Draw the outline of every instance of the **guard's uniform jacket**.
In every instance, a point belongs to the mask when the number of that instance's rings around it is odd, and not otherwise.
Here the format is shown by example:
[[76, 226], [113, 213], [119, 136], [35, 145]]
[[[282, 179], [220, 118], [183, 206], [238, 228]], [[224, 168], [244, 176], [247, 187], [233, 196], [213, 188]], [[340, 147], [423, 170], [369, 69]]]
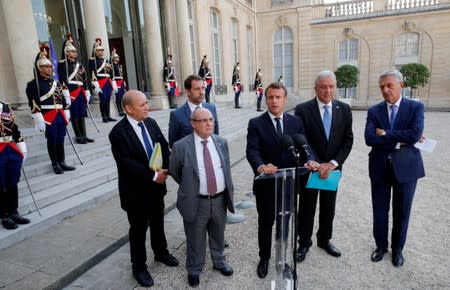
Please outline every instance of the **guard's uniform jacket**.
[[89, 69], [93, 79], [97, 79], [99, 86], [102, 91], [99, 95], [100, 101], [109, 103], [112, 91], [112, 85], [110, 75], [111, 66], [106, 59], [95, 56], [89, 60]]
[[67, 88], [69, 91], [71, 100], [71, 104], [70, 108], [71, 112], [71, 118], [76, 119], [84, 117], [86, 113], [86, 107], [87, 101], [85, 93], [88, 89], [87, 75], [83, 65], [76, 61], [72, 61], [66, 58], [59, 61], [58, 70], [59, 81], [61, 82], [62, 86]]

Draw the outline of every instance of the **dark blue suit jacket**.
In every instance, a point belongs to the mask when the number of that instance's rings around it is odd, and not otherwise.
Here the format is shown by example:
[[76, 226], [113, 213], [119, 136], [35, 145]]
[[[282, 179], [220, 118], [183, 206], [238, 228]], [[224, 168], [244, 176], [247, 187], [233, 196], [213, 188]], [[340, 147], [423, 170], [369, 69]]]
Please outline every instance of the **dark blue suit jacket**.
[[[170, 115], [169, 128], [169, 146], [172, 147], [175, 142], [188, 135], [192, 133], [193, 130], [190, 119], [191, 115], [191, 111], [189, 106], [187, 102], [184, 105], [175, 110], [171, 111]], [[217, 113], [214, 104], [203, 102], [201, 107], [208, 109], [212, 115], [215, 119], [214, 134], [219, 135], [219, 126]]]
[[[424, 127], [424, 107], [422, 103], [402, 97], [394, 124], [393, 129], [390, 129], [389, 118], [386, 102], [382, 102], [369, 108], [366, 122], [365, 133], [365, 141], [367, 145], [373, 147], [369, 154], [369, 176], [374, 181], [381, 181], [384, 177], [384, 173], [390, 154], [393, 169], [396, 179], [401, 183], [411, 182], [425, 176], [423, 163], [420, 150], [413, 146], [419, 140], [422, 135]], [[376, 128], [380, 128], [386, 131], [385, 136], [377, 136], [375, 132]], [[397, 150], [396, 148], [397, 142], [401, 144]]]
[[[267, 111], [260, 116], [250, 119], [248, 127], [246, 154], [247, 159], [256, 177], [259, 173], [257, 171], [258, 167], [264, 164], [271, 163], [279, 168], [284, 168], [295, 167], [296, 165], [288, 151], [281, 150], [280, 137], [277, 136], [276, 130], [270, 117]], [[299, 133], [304, 135], [304, 127], [299, 117], [284, 113], [283, 118], [283, 134], [292, 136]], [[273, 192], [273, 187], [267, 187], [265, 182], [260, 182], [256, 181], [253, 185], [253, 189], [256, 195], [259, 191], [266, 191]]]

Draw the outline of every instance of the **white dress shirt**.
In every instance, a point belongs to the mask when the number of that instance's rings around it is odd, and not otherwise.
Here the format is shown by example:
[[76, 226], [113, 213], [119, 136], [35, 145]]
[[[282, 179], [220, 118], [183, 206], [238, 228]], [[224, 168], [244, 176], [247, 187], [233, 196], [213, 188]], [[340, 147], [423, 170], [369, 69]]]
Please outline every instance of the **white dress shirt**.
[[[326, 105], [328, 106], [328, 110], [330, 118], [331, 121], [332, 119], [332, 101], [326, 104], [322, 102], [316, 97], [317, 102], [318, 106], [321, 116], [322, 121], [323, 121], [323, 117], [325, 112], [324, 106]], [[338, 162], [333, 159], [333, 160], [328, 161], [337, 167], [338, 166], [339, 166]]]
[[[275, 129], [276, 132], [277, 130], [276, 126], [277, 122], [275, 119], [277, 117], [274, 115], [269, 111], [268, 112], [268, 113], [271, 119]], [[283, 121], [283, 119], [284, 113], [279, 116], [280, 120], [281, 128], [282, 128], [282, 132], [284, 132]]]
[[188, 100], [187, 102], [189, 106], [191, 113], [198, 107], [200, 108], [204, 108], [202, 106], [202, 103], [201, 103], [198, 105], [193, 104], [193, 103]]
[[[217, 190], [216, 194], [224, 191], [226, 187], [224, 174], [220, 158], [214, 142], [210, 135], [207, 139], [207, 147], [210, 153], [213, 165], [216, 180]], [[200, 183], [199, 195], [209, 195], [207, 188], [207, 184], [205, 168], [204, 164], [203, 151], [204, 147], [202, 141], [204, 140], [194, 132], [194, 137], [196, 156], [198, 166], [198, 170]]]
[[[145, 152], [146, 150], [146, 149], [144, 141], [142, 134], [142, 131], [138, 124], [139, 122], [127, 114], [126, 117], [129, 122], [133, 128], [138, 138], [139, 139], [144, 150]], [[152, 138], [151, 137], [144, 123], [144, 128], [152, 148], [154, 147]], [[157, 178], [158, 174], [156, 171], [153, 178], [153, 180], [154, 182]]]

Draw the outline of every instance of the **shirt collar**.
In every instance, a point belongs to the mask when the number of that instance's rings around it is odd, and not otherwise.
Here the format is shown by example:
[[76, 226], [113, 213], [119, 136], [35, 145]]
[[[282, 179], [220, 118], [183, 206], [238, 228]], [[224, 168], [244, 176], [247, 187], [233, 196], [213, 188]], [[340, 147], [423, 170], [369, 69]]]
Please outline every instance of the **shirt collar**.
[[328, 103], [326, 104], [320, 101], [319, 98], [316, 97], [317, 105], [318, 103], [319, 108], [323, 108], [324, 105], [328, 105], [330, 109], [332, 106], [332, 100]]
[[[195, 144], [199, 144], [204, 140], [206, 140], [202, 138], [194, 132], [193, 131]], [[208, 143], [212, 142], [212, 137], [210, 136], [206, 139], [208, 142]]]
[[396, 105], [396, 106], [398, 109], [401, 102], [402, 98], [401, 94], [400, 97], [394, 104], [392, 104], [388, 102], [386, 102], [387, 107], [390, 108], [390, 105]]
[[[271, 120], [273, 120], [277, 117], [270, 112], [270, 111], [268, 111], [269, 117], [270, 115]], [[284, 113], [282, 113], [279, 117], [282, 122], [284, 114]]]
[[139, 121], [136, 120], [127, 114], [126, 117], [130, 123], [133, 127], [137, 127], [139, 122]]
[[190, 108], [191, 112], [192, 112], [198, 107], [203, 108], [202, 103], [201, 103], [198, 105], [193, 104], [193, 103], [188, 100], [187, 102]]

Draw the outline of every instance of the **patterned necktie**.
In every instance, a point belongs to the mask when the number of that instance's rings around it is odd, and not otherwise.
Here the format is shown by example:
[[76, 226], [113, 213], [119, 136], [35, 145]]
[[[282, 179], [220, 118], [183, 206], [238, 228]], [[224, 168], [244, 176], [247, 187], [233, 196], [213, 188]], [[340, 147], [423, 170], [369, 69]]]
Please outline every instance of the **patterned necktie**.
[[324, 105], [323, 107], [324, 109], [323, 120], [323, 124], [327, 139], [328, 140], [329, 138], [331, 126], [331, 117], [329, 111], [329, 107], [328, 105]]
[[397, 106], [395, 105], [390, 105], [390, 107], [391, 111], [389, 120], [390, 124], [390, 128], [392, 129], [394, 125], [395, 120], [397, 112]]
[[280, 138], [281, 137], [283, 133], [282, 131], [281, 122], [281, 118], [279, 117], [274, 118], [276, 121], [276, 128], [277, 134]]
[[207, 190], [210, 196], [214, 196], [215, 195], [217, 191], [217, 187], [215, 175], [211, 156], [209, 150], [207, 146], [208, 141], [206, 140], [200, 141], [203, 145], [203, 155], [205, 171], [206, 175], [207, 185]]
[[147, 135], [146, 131], [144, 127], [144, 123], [143, 122], [139, 122], [138, 125], [141, 129], [141, 131], [145, 147], [147, 154], [148, 159], [150, 159], [152, 154], [153, 149], [152, 148], [150, 141]]

